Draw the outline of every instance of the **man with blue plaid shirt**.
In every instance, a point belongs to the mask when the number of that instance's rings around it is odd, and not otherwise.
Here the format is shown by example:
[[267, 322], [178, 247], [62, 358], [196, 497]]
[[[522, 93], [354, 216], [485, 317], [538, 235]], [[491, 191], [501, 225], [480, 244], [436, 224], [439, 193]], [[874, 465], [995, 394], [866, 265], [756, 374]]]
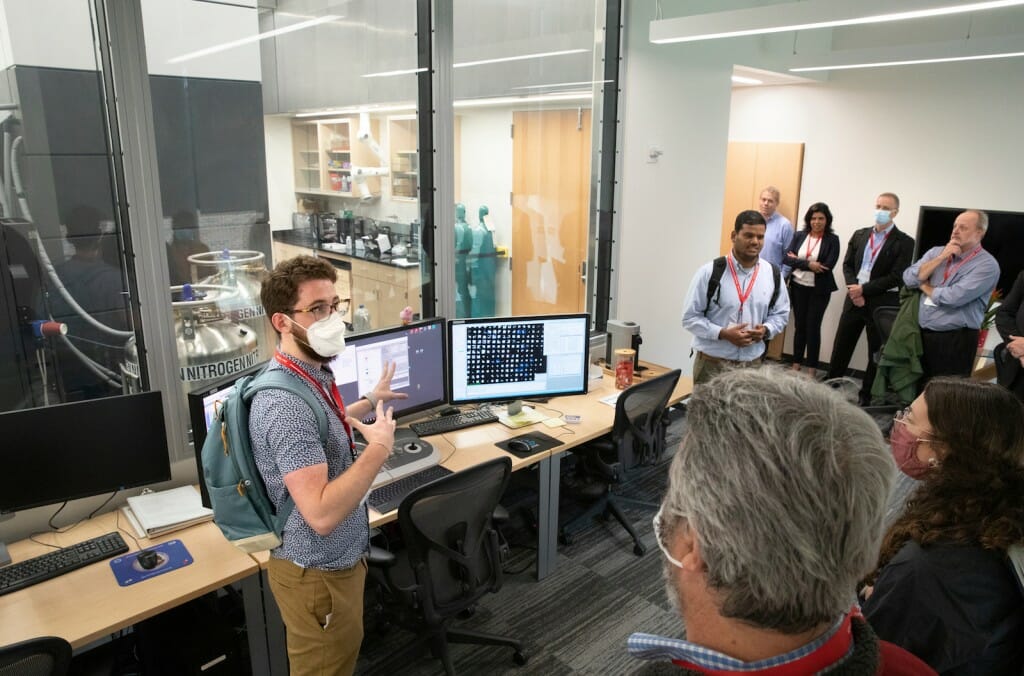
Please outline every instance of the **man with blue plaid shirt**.
[[936, 673], [911, 654], [876, 637], [856, 606], [855, 585], [877, 563], [886, 503], [895, 471], [891, 455], [871, 417], [827, 387], [775, 368], [729, 370], [701, 386], [688, 401], [686, 436], [672, 463], [666, 495], [654, 522], [655, 538], [663, 553], [667, 598], [684, 622], [686, 639], [636, 633], [627, 640], [631, 655], [650, 661], [636, 671], [642, 674], [805, 674], [906, 676]]

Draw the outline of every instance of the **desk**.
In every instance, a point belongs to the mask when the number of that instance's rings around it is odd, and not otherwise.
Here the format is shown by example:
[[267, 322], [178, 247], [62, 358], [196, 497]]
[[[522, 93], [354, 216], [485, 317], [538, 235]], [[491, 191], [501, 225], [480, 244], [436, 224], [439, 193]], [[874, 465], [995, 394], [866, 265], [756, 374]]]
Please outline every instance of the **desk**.
[[[74, 648], [79, 648], [119, 630], [234, 582], [242, 580], [247, 624], [251, 626], [250, 641], [254, 673], [265, 673], [266, 641], [262, 634], [263, 614], [257, 584], [258, 565], [250, 556], [229, 543], [211, 521], [151, 539], [140, 539], [144, 546], [179, 538], [194, 558], [193, 564], [127, 587], [119, 586], [107, 561], [99, 562], [24, 589], [0, 597], [0, 646], [40, 636], [55, 635], [67, 639]], [[64, 534], [48, 533], [37, 536], [39, 540], [63, 547], [118, 529], [115, 520], [116, 510], [85, 522]], [[52, 550], [30, 540], [23, 540], [10, 545], [11, 558], [17, 562]], [[133, 552], [139, 549], [129, 536], [123, 536]], [[129, 528], [127, 524], [121, 518], [121, 526]]]

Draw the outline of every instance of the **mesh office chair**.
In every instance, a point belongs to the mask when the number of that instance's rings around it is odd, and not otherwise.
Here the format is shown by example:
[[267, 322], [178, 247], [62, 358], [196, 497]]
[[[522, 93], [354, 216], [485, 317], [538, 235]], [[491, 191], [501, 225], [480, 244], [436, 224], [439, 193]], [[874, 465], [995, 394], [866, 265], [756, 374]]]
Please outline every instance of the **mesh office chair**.
[[657, 505], [627, 498], [613, 493], [613, 486], [621, 482], [624, 472], [638, 465], [656, 463], [664, 451], [667, 421], [665, 414], [668, 402], [680, 376], [679, 369], [660, 376], [643, 380], [622, 392], [617, 400], [613, 428], [611, 434], [571, 450], [577, 457], [578, 478], [582, 478], [583, 482], [568, 486], [568, 494], [592, 503], [585, 512], [563, 525], [559, 532], [562, 544], [571, 544], [574, 533], [588, 526], [593, 517], [600, 515], [604, 520], [611, 514], [633, 538], [635, 555], [642, 556], [646, 550], [633, 526], [627, 520], [618, 503], [632, 503], [656, 509]]
[[0, 676], [62, 676], [68, 672], [72, 656], [72, 648], [69, 642], [62, 638], [52, 636], [35, 638], [0, 648]]
[[511, 459], [499, 458], [420, 486], [404, 499], [398, 508], [398, 523], [406, 549], [397, 555], [374, 548], [369, 559], [370, 573], [382, 592], [380, 600], [386, 618], [418, 633], [416, 641], [407, 648], [410, 653], [429, 646], [435, 656], [441, 659], [447, 674], [455, 674], [449, 650], [449, 642], [508, 646], [514, 648], [514, 662], [520, 666], [526, 664], [521, 642], [511, 638], [450, 626], [452, 618], [473, 607], [485, 594], [499, 591], [502, 584], [502, 565], [499, 554], [498, 534], [493, 525], [493, 515], [508, 482], [511, 471]]

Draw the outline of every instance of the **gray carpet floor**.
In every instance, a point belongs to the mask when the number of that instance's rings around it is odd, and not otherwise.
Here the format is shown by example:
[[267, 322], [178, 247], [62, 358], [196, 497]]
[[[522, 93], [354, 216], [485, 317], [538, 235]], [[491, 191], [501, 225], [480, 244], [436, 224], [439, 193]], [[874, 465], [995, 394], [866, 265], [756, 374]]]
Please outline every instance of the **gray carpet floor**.
[[[670, 609], [664, 590], [661, 557], [652, 532], [652, 509], [624, 505], [626, 514], [636, 528], [648, 550], [643, 557], [634, 556], [632, 540], [614, 519], [594, 522], [575, 537], [570, 545], [559, 545], [556, 571], [541, 582], [535, 581], [535, 537], [518, 513], [535, 505], [536, 495], [512, 488], [503, 503], [514, 515], [503, 531], [513, 547], [504, 569], [510, 571], [500, 592], [485, 596], [470, 619], [457, 621], [457, 626], [511, 636], [523, 642], [529, 661], [525, 667], [514, 666], [511, 648], [453, 644], [451, 650], [455, 667], [460, 674], [618, 674], [631, 672], [641, 664], [626, 652], [626, 639], [634, 630], [679, 637], [683, 632], [680, 618]], [[397, 627], [379, 633], [372, 612], [367, 612], [365, 636], [357, 668], [357, 674], [404, 675], [444, 674], [441, 663], [426, 652], [416, 657], [402, 656], [398, 653], [413, 635]], [[683, 411], [674, 411], [666, 454], [656, 465], [633, 469], [619, 492], [626, 496], [658, 503], [666, 483], [668, 464], [685, 430]], [[580, 507], [563, 498], [560, 508], [560, 523], [578, 513]]]

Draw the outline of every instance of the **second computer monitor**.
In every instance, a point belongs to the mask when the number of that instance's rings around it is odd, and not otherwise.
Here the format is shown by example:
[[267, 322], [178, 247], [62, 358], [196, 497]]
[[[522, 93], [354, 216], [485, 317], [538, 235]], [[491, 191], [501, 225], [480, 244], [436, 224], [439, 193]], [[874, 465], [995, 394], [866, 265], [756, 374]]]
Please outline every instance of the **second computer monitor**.
[[372, 390], [379, 380], [385, 364], [391, 362], [396, 365], [391, 384], [392, 392], [408, 394], [408, 398], [392, 400], [385, 405], [393, 408], [396, 417], [405, 416], [446, 404], [445, 361], [445, 319], [433, 318], [398, 327], [361, 334], [346, 341], [346, 350], [329, 363], [345, 403], [352, 403]]
[[563, 314], [526, 317], [452, 320], [449, 325], [450, 403], [457, 404], [547, 397], [587, 393], [588, 380], [589, 344], [589, 314]]

